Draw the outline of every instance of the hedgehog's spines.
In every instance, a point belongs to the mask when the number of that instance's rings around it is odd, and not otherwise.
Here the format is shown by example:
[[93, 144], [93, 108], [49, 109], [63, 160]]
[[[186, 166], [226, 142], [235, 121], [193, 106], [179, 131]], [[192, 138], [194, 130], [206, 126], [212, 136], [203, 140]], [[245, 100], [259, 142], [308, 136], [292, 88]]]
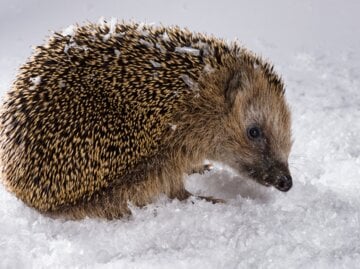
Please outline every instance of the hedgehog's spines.
[[1, 117], [1, 132], [2, 161], [5, 165], [6, 181], [10, 188], [27, 203], [42, 211], [50, 211], [88, 201], [101, 194], [144, 161], [160, 152], [164, 138], [175, 133], [169, 126], [174, 126], [175, 116], [182, 109], [182, 105], [199, 96], [197, 82], [204, 74], [219, 70], [237, 61], [254, 66], [259, 66], [270, 84], [283, 91], [283, 83], [270, 65], [235, 42], [229, 45], [224, 40], [175, 27], [152, 26], [135, 23], [115, 23], [112, 21], [99, 24], [76, 25], [67, 31], [54, 33], [43, 46], [38, 46], [29, 61], [22, 66], [4, 105]]

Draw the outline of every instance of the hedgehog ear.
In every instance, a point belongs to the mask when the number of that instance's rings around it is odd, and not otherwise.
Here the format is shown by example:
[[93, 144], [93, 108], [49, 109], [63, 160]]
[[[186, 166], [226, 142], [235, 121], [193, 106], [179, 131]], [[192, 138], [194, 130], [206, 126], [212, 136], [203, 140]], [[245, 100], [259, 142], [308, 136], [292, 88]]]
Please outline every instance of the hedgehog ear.
[[225, 85], [225, 101], [229, 108], [233, 108], [232, 107], [235, 101], [237, 95], [239, 91], [241, 91], [243, 87], [242, 86], [243, 77], [241, 73], [239, 72], [233, 72], [229, 77]]

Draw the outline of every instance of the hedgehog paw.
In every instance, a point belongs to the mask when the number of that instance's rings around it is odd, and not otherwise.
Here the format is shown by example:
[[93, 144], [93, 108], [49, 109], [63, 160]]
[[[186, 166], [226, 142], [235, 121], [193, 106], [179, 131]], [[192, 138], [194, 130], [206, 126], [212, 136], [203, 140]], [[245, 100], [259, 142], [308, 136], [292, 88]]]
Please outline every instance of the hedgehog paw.
[[184, 189], [180, 191], [179, 191], [174, 195], [171, 197], [170, 198], [174, 199], [178, 199], [179, 201], [183, 201], [188, 199], [189, 197], [194, 196], [191, 193]]
[[225, 200], [212, 197], [213, 196], [195, 196], [198, 198], [204, 200], [208, 202], [210, 202], [214, 204], [221, 203], [225, 203]]
[[[176, 193], [177, 194], [171, 197], [173, 199], [179, 199], [177, 200], [182, 201], [186, 200], [191, 197], [195, 197], [197, 199], [206, 200], [204, 201], [210, 202], [214, 204], [219, 203], [225, 203], [225, 200], [212, 197], [213, 196], [199, 196], [191, 194], [190, 192], [184, 189], [183, 190]], [[192, 203], [194, 203], [193, 200]]]
[[204, 174], [206, 172], [210, 171], [215, 167], [211, 164], [207, 164], [197, 167], [193, 168], [190, 172], [189, 175], [194, 174]]

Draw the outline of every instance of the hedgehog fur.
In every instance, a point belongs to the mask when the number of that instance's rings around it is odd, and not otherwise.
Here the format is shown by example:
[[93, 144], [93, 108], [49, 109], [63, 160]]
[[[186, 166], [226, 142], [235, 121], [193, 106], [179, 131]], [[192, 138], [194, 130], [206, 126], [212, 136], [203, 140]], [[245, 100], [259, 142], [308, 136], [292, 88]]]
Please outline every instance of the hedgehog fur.
[[[223, 161], [233, 155], [228, 153], [236, 148], [242, 160], [255, 153], [253, 148], [244, 146], [243, 123], [233, 115], [237, 108], [246, 106], [238, 104], [238, 91], [249, 92], [250, 100], [257, 100], [255, 96], [265, 96], [257, 103], [266, 102], [273, 105], [266, 105], [268, 115], [274, 114], [269, 125], [273, 125], [270, 140], [275, 142], [261, 153], [277, 157], [272, 167], [281, 174], [289, 174], [287, 167], [287, 156], [290, 150], [290, 115], [284, 99], [284, 85], [270, 64], [235, 43], [229, 44], [221, 39], [191, 32], [185, 29], [112, 21], [97, 24], [75, 25], [51, 36], [45, 45], [37, 47], [29, 60], [23, 65], [4, 102], [1, 113], [1, 156], [3, 180], [8, 189], [27, 204], [46, 214], [71, 218], [95, 217], [116, 218], [129, 214], [128, 202], [142, 207], [162, 193], [172, 198], [185, 199], [190, 195], [184, 188], [184, 174], [201, 165], [205, 158]], [[260, 165], [252, 161], [244, 161], [241, 170], [251, 176], [257, 173], [262, 176], [252, 176], [261, 183], [265, 175], [258, 172]], [[246, 109], [248, 116], [258, 113], [256, 105]], [[238, 89], [247, 87], [261, 88], [258, 92]], [[263, 164], [264, 160], [257, 157], [257, 163]], [[234, 166], [234, 160], [229, 160], [230, 165]]]

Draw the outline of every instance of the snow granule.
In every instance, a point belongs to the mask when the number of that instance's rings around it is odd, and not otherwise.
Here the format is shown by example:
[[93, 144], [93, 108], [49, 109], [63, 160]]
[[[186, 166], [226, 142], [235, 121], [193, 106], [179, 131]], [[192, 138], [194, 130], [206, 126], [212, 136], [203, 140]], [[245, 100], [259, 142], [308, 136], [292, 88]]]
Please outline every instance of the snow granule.
[[39, 85], [41, 82], [41, 76], [35, 76], [37, 77], [32, 77], [30, 78], [30, 82], [34, 84], [35, 85]]
[[140, 40], [139, 38], [139, 43], [147, 47], [147, 48], [151, 48], [154, 47], [154, 44], [148, 41], [141, 38]]
[[160, 53], [166, 53], [167, 50], [163, 47], [165, 46], [160, 45], [162, 44], [156, 43], [156, 45], [155, 45], [157, 49], [158, 49], [162, 52]]
[[206, 64], [204, 67], [204, 72], [208, 74], [209, 74], [215, 71], [213, 67], [209, 64]]
[[153, 60], [150, 60], [150, 62], [154, 68], [158, 68], [162, 66], [161, 65], [160, 63]]
[[75, 34], [77, 27], [75, 25], [71, 25], [69, 26], [63, 30], [61, 34], [63, 35], [61, 36], [68, 36], [73, 37]]
[[171, 124], [170, 126], [172, 131], [175, 131], [177, 129], [177, 125], [175, 124]]
[[68, 44], [65, 44], [64, 49], [64, 53], [68, 55], [69, 49], [73, 48], [76, 49], [84, 50], [82, 51], [87, 51], [88, 49], [89, 48], [85, 45], [83, 45], [79, 46], [72, 38]]
[[198, 83], [196, 83], [186, 74], [181, 74], [180, 77], [187, 86], [191, 89], [192, 89], [196, 88], [197, 84]]
[[66, 85], [64, 81], [62, 80], [59, 81], [59, 86], [60, 88], [64, 88]]
[[118, 57], [122, 54], [121, 53], [118, 49], [114, 49], [114, 52], [117, 58]]
[[138, 25], [137, 30], [141, 36], [145, 37], [149, 36], [150, 32], [148, 29], [145, 28], [150, 27], [156, 25], [156, 23], [154, 22], [148, 23], [140, 22]]
[[170, 39], [168, 35], [166, 30], [165, 30], [162, 36], [162, 40], [166, 42], [170, 41]]
[[200, 54], [200, 50], [195, 48], [187, 47], [176, 47], [175, 50], [175, 52], [183, 53], [187, 53], [191, 54], [195, 56], [199, 56]]
[[107, 24], [107, 19], [106, 21], [105, 16], [104, 18], [103, 16], [99, 18], [98, 23], [101, 28], [104, 28]]
[[112, 17], [108, 23], [104, 18], [101, 18], [100, 20], [100, 24], [102, 27], [107, 26], [109, 28], [109, 32], [103, 36], [103, 41], [106, 42], [110, 37], [116, 33], [116, 31], [117, 19], [113, 17], [113, 19]]

